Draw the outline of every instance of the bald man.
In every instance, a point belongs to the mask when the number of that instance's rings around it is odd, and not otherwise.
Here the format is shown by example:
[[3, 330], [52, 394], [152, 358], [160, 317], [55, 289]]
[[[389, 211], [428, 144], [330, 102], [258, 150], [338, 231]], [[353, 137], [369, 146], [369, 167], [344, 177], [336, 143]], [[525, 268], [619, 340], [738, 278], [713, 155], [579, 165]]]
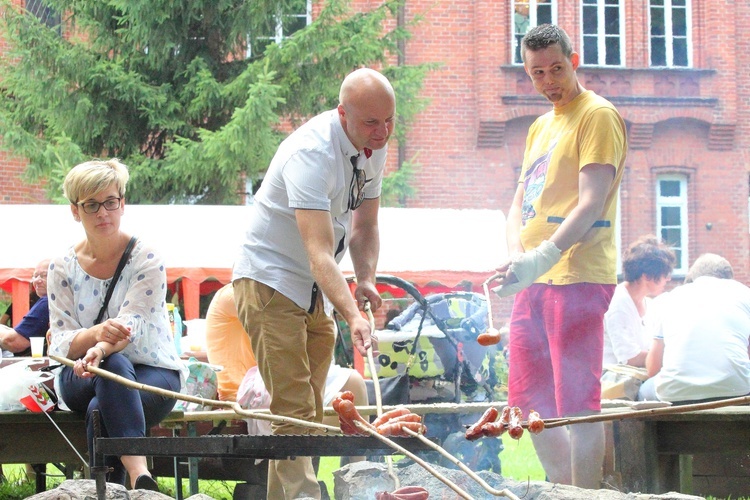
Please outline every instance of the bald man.
[[[233, 270], [234, 295], [240, 320], [249, 336], [262, 378], [271, 395], [270, 411], [274, 414], [320, 423], [323, 417], [323, 392], [335, 341], [335, 326], [331, 313], [334, 307], [349, 325], [354, 345], [363, 356], [371, 345], [371, 329], [360, 310], [366, 299], [376, 310], [382, 302], [374, 284], [379, 250], [378, 209], [388, 141], [393, 131], [395, 116], [395, 94], [389, 81], [377, 71], [364, 68], [350, 73], [341, 84], [338, 106], [311, 119], [282, 142], [273, 158], [252, 206], [249, 229]], [[321, 494], [309, 456], [289, 461], [270, 461], [267, 496], [274, 499], [307, 497], [320, 498]], [[353, 297], [338, 264], [348, 247], [358, 283]], [[306, 427], [279, 423], [272, 426], [273, 434], [307, 434], [315, 432]]]

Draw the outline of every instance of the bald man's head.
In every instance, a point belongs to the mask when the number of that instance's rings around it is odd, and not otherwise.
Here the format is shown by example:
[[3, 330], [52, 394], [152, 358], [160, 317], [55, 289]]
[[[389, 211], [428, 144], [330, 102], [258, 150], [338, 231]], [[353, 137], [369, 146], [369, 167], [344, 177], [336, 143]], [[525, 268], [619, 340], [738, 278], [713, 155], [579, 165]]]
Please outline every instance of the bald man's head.
[[349, 74], [342, 83], [339, 96], [340, 103], [338, 109], [340, 120], [347, 136], [355, 147], [360, 150], [366, 147], [375, 150], [384, 148], [392, 132], [395, 121], [395, 94], [393, 88], [387, 78], [377, 71], [367, 68], [361, 68]]
[[36, 293], [40, 297], [47, 296], [47, 282], [48, 268], [50, 263], [50, 259], [44, 259], [36, 265], [31, 281]]

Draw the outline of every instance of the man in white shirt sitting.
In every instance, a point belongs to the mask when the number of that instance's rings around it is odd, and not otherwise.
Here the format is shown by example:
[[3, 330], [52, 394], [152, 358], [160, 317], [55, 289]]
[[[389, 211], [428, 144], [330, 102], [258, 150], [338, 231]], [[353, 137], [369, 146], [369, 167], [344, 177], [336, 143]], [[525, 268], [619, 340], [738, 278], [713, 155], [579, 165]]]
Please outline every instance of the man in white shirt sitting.
[[651, 377], [641, 388], [639, 399], [656, 399], [677, 404], [694, 403], [750, 395], [750, 288], [733, 279], [733, 271], [729, 262], [717, 254], [704, 254], [698, 258], [688, 272], [684, 285], [672, 291], [660, 302], [654, 340], [645, 364]]

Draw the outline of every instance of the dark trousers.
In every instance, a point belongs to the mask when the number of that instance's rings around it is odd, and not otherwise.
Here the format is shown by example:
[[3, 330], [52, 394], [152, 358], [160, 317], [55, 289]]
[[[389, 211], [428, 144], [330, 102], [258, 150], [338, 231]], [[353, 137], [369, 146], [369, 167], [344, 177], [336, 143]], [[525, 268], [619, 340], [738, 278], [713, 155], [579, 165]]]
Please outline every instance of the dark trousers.
[[[60, 376], [60, 388], [62, 399], [71, 410], [86, 413], [87, 436], [90, 465], [93, 465], [93, 443], [94, 435], [93, 410], [99, 410], [101, 422], [100, 429], [103, 437], [144, 437], [147, 429], [157, 424], [166, 417], [175, 405], [176, 400], [150, 392], [129, 388], [118, 382], [99, 376], [84, 378], [76, 376], [72, 368], [64, 367]], [[113, 353], [101, 364], [101, 368], [132, 381], [172, 391], [179, 392], [180, 388], [179, 371], [139, 364], [133, 365], [123, 354]], [[108, 482], [125, 484], [126, 472], [118, 457], [106, 457], [105, 465], [114, 469], [107, 477]]]

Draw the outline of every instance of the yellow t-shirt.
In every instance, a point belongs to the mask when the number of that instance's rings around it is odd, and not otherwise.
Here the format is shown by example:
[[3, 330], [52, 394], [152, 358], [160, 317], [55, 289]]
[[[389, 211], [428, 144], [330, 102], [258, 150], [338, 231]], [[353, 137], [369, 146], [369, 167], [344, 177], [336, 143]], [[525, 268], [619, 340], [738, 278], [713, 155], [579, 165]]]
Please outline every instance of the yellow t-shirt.
[[235, 401], [238, 389], [247, 371], [257, 364], [251, 345], [249, 337], [239, 319], [236, 309], [232, 284], [229, 283], [217, 291], [209, 306], [206, 317], [206, 345], [208, 361], [212, 364], [221, 365], [223, 369], [217, 372], [219, 399], [225, 401]]
[[591, 91], [585, 91], [566, 105], [553, 110], [538, 118], [529, 129], [523, 166], [519, 182], [524, 185], [524, 196], [522, 204], [521, 241], [525, 249], [535, 248], [544, 240], [549, 238], [578, 203], [579, 183], [579, 172], [582, 167], [593, 163], [614, 165], [616, 169], [616, 175], [606, 199], [603, 214], [584, 238], [562, 254], [560, 261], [547, 273], [536, 279], [537, 283], [558, 284], [587, 283], [616, 284], [615, 222], [617, 210], [617, 193], [622, 176], [627, 147], [625, 123], [613, 105]]

